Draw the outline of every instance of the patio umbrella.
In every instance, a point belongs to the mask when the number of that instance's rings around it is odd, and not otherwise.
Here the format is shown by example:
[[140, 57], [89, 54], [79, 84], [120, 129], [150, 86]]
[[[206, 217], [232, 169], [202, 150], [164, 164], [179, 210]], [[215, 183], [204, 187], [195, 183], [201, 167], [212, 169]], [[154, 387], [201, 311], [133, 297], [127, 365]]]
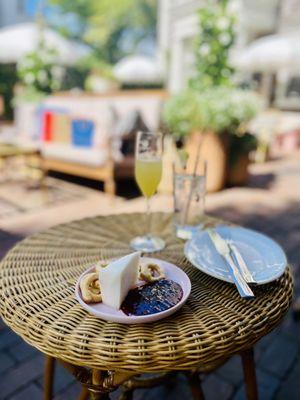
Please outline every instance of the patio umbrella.
[[162, 72], [160, 67], [157, 61], [151, 57], [140, 55], [135, 55], [133, 56], [129, 56], [122, 59], [115, 65], [114, 70], [115, 75], [122, 83], [129, 84], [157, 84], [162, 82]]
[[270, 35], [256, 40], [250, 44], [247, 48], [235, 54], [232, 60], [233, 65], [242, 70], [254, 72], [263, 72], [272, 73], [276, 72], [282, 68], [286, 68], [295, 69], [300, 68], [300, 31], [292, 33]]
[[0, 63], [16, 63], [27, 53], [34, 51], [37, 47], [42, 35], [45, 42], [48, 47], [55, 48], [58, 54], [57, 57], [57, 62], [64, 65], [74, 65], [77, 61], [79, 59], [85, 56], [89, 53], [89, 47], [69, 40], [68, 40], [50, 28], [41, 29], [39, 25], [33, 22], [23, 23], [3, 28], [0, 31]]

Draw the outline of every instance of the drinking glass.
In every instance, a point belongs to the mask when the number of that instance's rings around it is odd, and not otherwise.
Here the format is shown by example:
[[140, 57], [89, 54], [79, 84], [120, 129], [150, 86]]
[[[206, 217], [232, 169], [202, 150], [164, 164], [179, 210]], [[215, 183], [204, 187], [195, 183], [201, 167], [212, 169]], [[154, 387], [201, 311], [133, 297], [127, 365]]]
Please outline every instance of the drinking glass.
[[145, 235], [134, 238], [130, 243], [131, 247], [137, 251], [150, 252], [159, 251], [165, 247], [165, 242], [160, 238], [150, 234], [151, 223], [150, 216], [150, 199], [154, 194], [162, 177], [162, 137], [161, 133], [140, 131], [137, 135], [135, 154], [135, 179], [140, 189], [146, 200], [146, 216], [147, 222], [146, 224], [147, 230]]
[[195, 175], [186, 173], [175, 173], [174, 178], [174, 221], [176, 232], [176, 236], [186, 240], [191, 238], [191, 236], [203, 226], [205, 205], [206, 183], [206, 162], [204, 165], [202, 174]]

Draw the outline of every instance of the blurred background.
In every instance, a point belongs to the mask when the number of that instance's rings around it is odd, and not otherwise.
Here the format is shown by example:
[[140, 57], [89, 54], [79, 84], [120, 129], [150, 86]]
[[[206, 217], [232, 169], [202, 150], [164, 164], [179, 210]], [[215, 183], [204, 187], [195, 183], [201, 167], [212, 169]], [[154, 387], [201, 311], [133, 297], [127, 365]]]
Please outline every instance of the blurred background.
[[[300, 189], [300, 2], [296, 0], [121, 0], [0, 0], [0, 253], [1, 257], [19, 239], [57, 224], [88, 216], [122, 212], [145, 211], [145, 205], [134, 180], [134, 143], [137, 130], [161, 130], [164, 134], [163, 177], [157, 193], [152, 200], [152, 210], [173, 211], [172, 163], [180, 158], [187, 159], [187, 169], [192, 167], [199, 136], [203, 140], [201, 156], [208, 162], [206, 209], [208, 213], [261, 231], [271, 236], [283, 246], [294, 269], [296, 295], [300, 293], [299, 269]], [[293, 314], [289, 315], [284, 325], [257, 345], [258, 377], [262, 399], [296, 399], [299, 392], [300, 357], [299, 326], [296, 321], [298, 305], [296, 301]], [[40, 370], [33, 375], [27, 373], [26, 363], [39, 357], [31, 348], [20, 342], [1, 325], [1, 334], [8, 338], [3, 347], [0, 370], [9, 379], [19, 370], [24, 372], [24, 378], [19, 385], [13, 385], [16, 392], [5, 394], [4, 399], [41, 398], [41, 383]], [[237, 359], [232, 360], [204, 381], [204, 390], [210, 399], [244, 399], [241, 374]], [[57, 399], [74, 398], [78, 387], [65, 372], [57, 370]], [[169, 397], [188, 396], [188, 389], [182, 380]], [[12, 346], [19, 346], [19, 359], [15, 358]], [[153, 398], [143, 391], [139, 398]]]

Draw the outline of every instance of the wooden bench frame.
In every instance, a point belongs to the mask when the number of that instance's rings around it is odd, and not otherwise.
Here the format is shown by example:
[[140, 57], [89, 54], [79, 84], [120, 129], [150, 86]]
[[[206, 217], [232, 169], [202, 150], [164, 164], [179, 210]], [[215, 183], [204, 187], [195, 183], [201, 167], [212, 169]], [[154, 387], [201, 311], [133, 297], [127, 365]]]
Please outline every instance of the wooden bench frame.
[[41, 168], [43, 172], [44, 178], [48, 173], [48, 171], [60, 172], [87, 178], [103, 181], [104, 183], [104, 192], [108, 194], [115, 195], [116, 189], [114, 167], [114, 162], [111, 160], [107, 161], [104, 166], [90, 166], [77, 163], [68, 162], [56, 159], [49, 158], [45, 158], [41, 156]]

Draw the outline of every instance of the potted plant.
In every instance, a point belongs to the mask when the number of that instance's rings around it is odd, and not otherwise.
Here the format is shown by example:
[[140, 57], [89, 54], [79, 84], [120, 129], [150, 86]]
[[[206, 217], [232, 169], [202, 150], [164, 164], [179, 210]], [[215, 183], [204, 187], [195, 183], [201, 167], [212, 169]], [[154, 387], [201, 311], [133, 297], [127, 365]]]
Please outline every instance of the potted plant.
[[229, 156], [229, 163], [227, 171], [227, 184], [234, 186], [246, 184], [245, 183], [248, 177], [248, 167], [250, 163], [250, 159], [249, 156], [252, 151], [256, 150], [258, 143], [257, 138], [253, 135], [247, 132], [240, 135], [231, 135], [230, 147]]
[[[189, 90], [172, 97], [166, 102], [163, 112], [163, 118], [170, 131], [178, 138], [184, 141], [189, 157], [187, 169], [192, 170], [199, 145], [201, 147], [200, 156], [206, 159], [208, 164], [207, 189], [212, 192], [222, 189], [227, 181], [228, 171], [239, 169], [238, 165], [245, 165], [245, 158], [253, 148], [255, 137], [246, 133], [247, 122], [251, 120], [260, 109], [262, 104], [257, 95], [249, 91], [222, 86], [208, 88], [201, 93], [193, 90]], [[234, 183], [235, 179], [231, 174], [230, 183]], [[242, 175], [238, 178], [238, 183], [242, 182]]]
[[221, 87], [217, 88], [212, 88], [202, 95], [202, 110], [205, 129], [209, 128], [213, 132], [218, 133], [221, 137], [226, 138], [225, 144], [226, 156], [226, 165], [225, 182], [232, 185], [245, 183], [248, 175], [247, 170], [249, 162], [249, 153], [256, 148], [257, 142], [255, 137], [247, 132], [247, 125], [250, 120], [253, 119], [262, 108], [263, 104], [258, 95], [248, 90], [236, 89], [228, 87]]
[[[236, 17], [230, 8], [228, 0], [222, 0], [218, 3], [212, 2], [206, 3], [199, 11], [199, 34], [195, 42], [195, 71], [189, 82], [188, 89], [174, 96], [166, 103], [163, 113], [164, 120], [172, 133], [184, 139], [186, 149], [189, 154], [188, 169], [193, 167], [196, 156], [198, 146], [201, 146], [200, 156], [205, 157], [208, 163], [207, 187], [208, 191], [217, 191], [224, 187], [227, 180], [227, 172], [237, 167], [237, 163], [241, 161], [240, 155], [248, 155], [248, 139], [240, 139], [246, 132], [246, 123], [255, 116], [262, 104], [254, 93], [235, 88], [233, 79], [234, 71], [229, 61], [229, 53], [235, 39], [235, 25]], [[236, 181], [231, 177], [231, 182]], [[242, 180], [240, 175], [238, 181]], [[231, 153], [236, 155], [231, 157]]]

